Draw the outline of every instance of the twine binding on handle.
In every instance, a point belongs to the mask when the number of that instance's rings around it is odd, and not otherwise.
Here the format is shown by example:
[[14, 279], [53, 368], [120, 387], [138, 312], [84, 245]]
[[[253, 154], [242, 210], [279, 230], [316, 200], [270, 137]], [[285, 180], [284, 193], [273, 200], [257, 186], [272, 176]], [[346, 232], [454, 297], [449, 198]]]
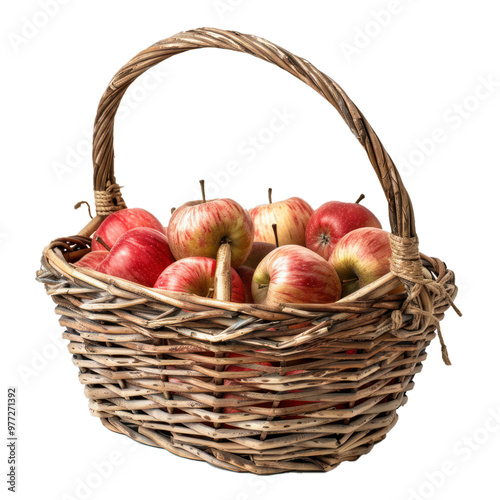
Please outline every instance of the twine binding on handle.
[[[393, 334], [401, 338], [406, 338], [421, 333], [422, 329], [420, 326], [423, 319], [427, 320], [424, 329], [429, 323], [436, 327], [441, 346], [442, 358], [446, 365], [451, 365], [447, 348], [440, 327], [439, 321], [434, 312], [434, 306], [436, 302], [444, 300], [451, 306], [458, 315], [462, 316], [461, 312], [454, 303], [452, 298], [443, 284], [428, 278], [424, 278], [418, 243], [418, 237], [400, 237], [390, 233], [390, 242], [392, 253], [390, 260], [390, 268], [392, 273], [400, 278], [408, 289], [408, 296], [400, 309], [393, 311], [391, 315]], [[418, 299], [424, 293], [433, 298], [431, 310], [426, 310]], [[407, 329], [402, 329], [403, 323], [403, 316], [406, 312], [413, 317], [412, 325]]]
[[97, 215], [102, 216], [107, 216], [117, 211], [127, 208], [126, 204], [122, 197], [119, 185], [115, 183], [111, 184], [108, 180], [107, 186], [105, 191], [94, 191], [96, 210]]

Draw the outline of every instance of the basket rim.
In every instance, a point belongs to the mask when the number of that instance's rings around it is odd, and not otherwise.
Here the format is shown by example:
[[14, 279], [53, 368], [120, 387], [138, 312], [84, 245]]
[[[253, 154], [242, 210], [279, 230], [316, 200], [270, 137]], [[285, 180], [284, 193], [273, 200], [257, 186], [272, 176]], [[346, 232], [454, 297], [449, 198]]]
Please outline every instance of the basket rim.
[[[335, 302], [324, 304], [315, 304], [285, 303], [275, 307], [261, 304], [245, 304], [223, 301], [212, 298], [201, 297], [194, 294], [174, 292], [152, 288], [86, 268], [81, 268], [68, 261], [61, 250], [60, 245], [64, 238], [59, 238], [51, 242], [43, 251], [43, 264], [51, 268], [74, 282], [81, 282], [104, 290], [117, 289], [183, 309], [190, 309], [194, 312], [215, 309], [245, 315], [249, 315], [267, 320], [276, 321], [289, 319], [294, 316], [301, 315], [306, 319], [313, 319], [321, 313], [330, 312], [334, 313], [348, 310], [351, 305], [356, 305], [368, 301], [376, 301], [382, 299], [392, 301], [403, 302], [408, 296], [408, 291], [390, 296], [386, 294], [402, 282], [401, 278], [390, 272], [353, 293]], [[420, 253], [421, 258], [433, 272], [430, 276], [438, 283], [446, 279], [449, 274], [453, 274], [441, 260]], [[78, 236], [67, 238], [71, 240], [82, 241], [89, 239]], [[454, 299], [456, 292], [456, 287], [450, 297]]]

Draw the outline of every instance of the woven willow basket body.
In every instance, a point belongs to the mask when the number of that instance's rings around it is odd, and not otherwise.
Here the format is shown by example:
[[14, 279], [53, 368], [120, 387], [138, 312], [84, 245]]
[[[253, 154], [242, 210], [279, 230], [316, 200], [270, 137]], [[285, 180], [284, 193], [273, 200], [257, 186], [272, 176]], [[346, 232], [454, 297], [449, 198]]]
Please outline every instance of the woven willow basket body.
[[[419, 254], [411, 202], [393, 162], [365, 118], [338, 85], [306, 61], [264, 40], [253, 36], [213, 29], [198, 29], [163, 40], [137, 55], [114, 76], [99, 104], [94, 130], [93, 155], [97, 216], [76, 236], [55, 240], [45, 248], [38, 277], [53, 300], [82, 383], [92, 412], [106, 427], [142, 443], [163, 448], [183, 457], [204, 461], [229, 470], [268, 474], [290, 471], [327, 471], [347, 460], [355, 460], [384, 438], [397, 421], [396, 410], [405, 403], [415, 375], [421, 370], [425, 352], [456, 292], [453, 275], [440, 260]], [[72, 265], [90, 249], [90, 236], [107, 215], [126, 207], [114, 177], [113, 126], [119, 103], [129, 85], [149, 68], [178, 53], [202, 47], [216, 47], [248, 53], [279, 66], [311, 86], [335, 107], [368, 154], [388, 200], [393, 252], [390, 274], [333, 304], [305, 305], [284, 304], [277, 308], [227, 302], [153, 289]], [[391, 295], [386, 294], [403, 281], [406, 293]], [[243, 372], [228, 368], [234, 365], [251, 369]]]

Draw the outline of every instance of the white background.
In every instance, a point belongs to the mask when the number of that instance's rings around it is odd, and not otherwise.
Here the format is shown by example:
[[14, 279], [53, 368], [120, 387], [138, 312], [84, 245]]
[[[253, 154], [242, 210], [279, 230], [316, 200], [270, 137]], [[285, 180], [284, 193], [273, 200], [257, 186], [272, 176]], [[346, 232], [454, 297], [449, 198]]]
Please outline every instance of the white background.
[[[2, 114], [1, 185], [2, 338], [2, 387], [17, 386], [19, 394], [19, 455], [18, 498], [187, 498], [240, 500], [297, 499], [306, 497], [398, 500], [476, 498], [499, 499], [498, 465], [500, 437], [498, 289], [498, 117], [500, 113], [499, 10], [492, 0], [361, 0], [353, 1], [239, 0], [206, 1], [46, 0], [46, 15], [39, 0], [2, 2], [0, 51], [4, 65], [0, 94]], [[88, 414], [87, 403], [55, 316], [52, 302], [34, 279], [43, 247], [55, 237], [77, 233], [89, 219], [85, 209], [72, 210], [78, 200], [92, 201], [92, 169], [89, 138], [98, 101], [112, 75], [138, 51], [177, 32], [204, 26], [215, 26], [263, 36], [305, 58], [339, 82], [365, 114], [399, 167], [414, 205], [421, 250], [444, 260], [457, 274], [462, 320], [450, 311], [441, 325], [454, 366], [443, 365], [437, 340], [429, 347], [429, 356], [395, 428], [369, 455], [324, 474], [287, 474], [267, 478], [226, 472], [141, 445], [109, 431]], [[197, 196], [197, 180], [208, 179], [212, 195], [233, 197], [248, 208], [266, 201], [267, 187], [273, 186], [276, 201], [297, 194], [316, 207], [330, 199], [354, 201], [362, 191], [367, 197], [364, 203], [388, 226], [385, 198], [362, 148], [331, 106], [312, 90], [280, 69], [246, 55], [206, 49], [171, 58], [129, 90], [116, 127], [116, 173], [129, 207], [145, 207], [167, 223], [171, 208]], [[278, 110], [294, 117], [258, 151], [248, 152], [249, 136], [270, 137], [265, 130]], [[96, 472], [99, 463], [112, 461], [112, 471]], [[237, 173], [220, 174], [234, 161]], [[3, 447], [2, 467], [6, 472], [7, 448]]]

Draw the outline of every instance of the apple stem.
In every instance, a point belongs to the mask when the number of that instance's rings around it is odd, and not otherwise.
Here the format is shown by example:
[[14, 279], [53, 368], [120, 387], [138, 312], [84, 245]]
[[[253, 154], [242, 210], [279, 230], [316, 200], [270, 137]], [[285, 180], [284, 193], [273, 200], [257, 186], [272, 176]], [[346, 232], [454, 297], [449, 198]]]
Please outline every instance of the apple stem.
[[277, 224], [275, 223], [276, 224], [272, 224], [272, 227], [274, 234], [276, 245], [278, 248], [279, 246], [279, 242], [277, 228]]
[[107, 251], [111, 251], [111, 247], [109, 247], [105, 241], [99, 236], [98, 236], [95, 238], [97, 242], [103, 246]]
[[355, 203], [358, 204], [365, 198], [365, 195], [363, 194], [361, 194], [358, 198]]
[[171, 214], [173, 214], [175, 212], [176, 208], [177, 207], [172, 207], [171, 210]]
[[198, 181], [200, 182], [201, 188], [203, 204], [204, 203], [206, 202], [205, 187], [205, 181], [203, 180]]
[[269, 188], [268, 190], [268, 194], [269, 204], [272, 204], [272, 188]]

